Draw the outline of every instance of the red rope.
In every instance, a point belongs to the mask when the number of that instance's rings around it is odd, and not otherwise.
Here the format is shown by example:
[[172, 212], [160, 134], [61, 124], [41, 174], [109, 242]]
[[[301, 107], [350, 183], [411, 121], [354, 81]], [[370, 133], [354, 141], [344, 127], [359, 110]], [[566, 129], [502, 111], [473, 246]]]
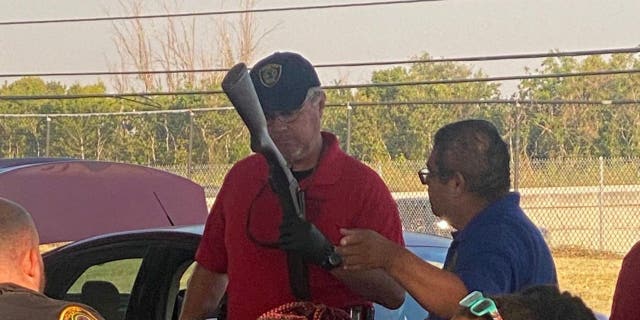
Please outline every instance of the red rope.
[[268, 311], [260, 316], [257, 320], [349, 320], [351, 319], [348, 313], [341, 309], [333, 308], [320, 304], [315, 304], [311, 302], [292, 302], [277, 307]]

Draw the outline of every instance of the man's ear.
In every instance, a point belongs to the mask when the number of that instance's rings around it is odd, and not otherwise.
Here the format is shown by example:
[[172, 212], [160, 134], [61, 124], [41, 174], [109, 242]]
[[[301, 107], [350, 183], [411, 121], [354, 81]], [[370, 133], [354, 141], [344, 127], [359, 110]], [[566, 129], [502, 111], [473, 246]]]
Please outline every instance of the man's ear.
[[40, 255], [38, 247], [34, 247], [29, 250], [29, 268], [27, 273], [30, 277], [31, 276], [37, 275], [40, 271], [41, 263], [41, 255]]
[[38, 291], [42, 290], [44, 275], [44, 268], [43, 264], [42, 257], [37, 246], [34, 246], [28, 250], [23, 260], [22, 266], [23, 270], [22, 269], [23, 274], [32, 285], [31, 289]]
[[455, 171], [453, 175], [450, 180], [451, 186], [453, 188], [455, 195], [459, 195], [463, 194], [466, 190], [466, 180], [463, 175], [459, 172]]
[[326, 98], [326, 94], [323, 90], [322, 92], [318, 102], [319, 109], [319, 113], [320, 117], [322, 117], [324, 108], [325, 108]]

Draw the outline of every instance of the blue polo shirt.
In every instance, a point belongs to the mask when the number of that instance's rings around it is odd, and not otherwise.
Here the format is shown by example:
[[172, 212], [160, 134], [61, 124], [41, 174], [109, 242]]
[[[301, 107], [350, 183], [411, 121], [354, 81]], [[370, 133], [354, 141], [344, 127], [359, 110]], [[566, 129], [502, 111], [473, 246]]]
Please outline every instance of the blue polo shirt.
[[476, 290], [488, 295], [507, 293], [515, 292], [533, 285], [546, 284], [557, 284], [557, 278], [554, 264], [550, 251], [539, 230], [525, 214], [519, 205], [520, 197], [518, 193], [510, 193], [491, 204], [471, 220], [464, 229], [452, 233], [453, 241], [449, 249], [445, 263], [444, 269], [453, 272], [461, 278], [469, 292]]

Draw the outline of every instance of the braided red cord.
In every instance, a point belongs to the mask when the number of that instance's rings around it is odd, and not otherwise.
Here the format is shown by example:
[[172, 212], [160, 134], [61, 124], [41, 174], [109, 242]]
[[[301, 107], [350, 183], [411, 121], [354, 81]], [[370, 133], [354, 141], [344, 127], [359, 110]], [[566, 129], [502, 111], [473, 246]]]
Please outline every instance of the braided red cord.
[[351, 319], [348, 313], [341, 309], [333, 308], [320, 304], [315, 304], [311, 302], [290, 302], [270, 310], [261, 315], [257, 320], [349, 320]]

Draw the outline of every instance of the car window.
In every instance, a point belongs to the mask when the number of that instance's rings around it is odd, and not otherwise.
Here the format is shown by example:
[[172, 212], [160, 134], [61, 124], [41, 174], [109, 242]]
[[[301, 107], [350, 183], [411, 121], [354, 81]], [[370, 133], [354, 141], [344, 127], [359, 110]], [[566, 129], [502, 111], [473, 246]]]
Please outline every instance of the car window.
[[[185, 295], [188, 282], [192, 274], [196, 264], [196, 261], [190, 263], [189, 267], [185, 270], [180, 279], [180, 288], [176, 301], [174, 308], [174, 313], [172, 319], [177, 319], [184, 300]], [[212, 313], [208, 315], [206, 319], [211, 320], [223, 319], [227, 319], [226, 314], [226, 294], [217, 309]]]
[[195, 267], [196, 263], [197, 262], [193, 261], [189, 265], [180, 278], [179, 285], [179, 290], [175, 300], [173, 313], [172, 320], [178, 320], [179, 316], [182, 306], [186, 292], [187, 285]]
[[89, 267], [80, 276], [67, 291], [66, 299], [81, 302], [94, 308], [107, 320], [120, 320], [124, 318], [129, 302], [132, 290], [142, 262], [142, 258], [131, 258], [111, 261]]
[[196, 262], [192, 262], [188, 268], [186, 270], [181, 277], [180, 282], [180, 290], [186, 290], [187, 285], [188, 281], [192, 274], [195, 267]]
[[142, 262], [142, 258], [134, 258], [111, 261], [89, 267], [76, 281], [70, 288], [67, 293], [74, 294], [80, 294], [85, 283], [91, 281], [104, 281], [112, 283], [115, 286], [119, 293], [125, 293], [130, 294], [139, 269]]

